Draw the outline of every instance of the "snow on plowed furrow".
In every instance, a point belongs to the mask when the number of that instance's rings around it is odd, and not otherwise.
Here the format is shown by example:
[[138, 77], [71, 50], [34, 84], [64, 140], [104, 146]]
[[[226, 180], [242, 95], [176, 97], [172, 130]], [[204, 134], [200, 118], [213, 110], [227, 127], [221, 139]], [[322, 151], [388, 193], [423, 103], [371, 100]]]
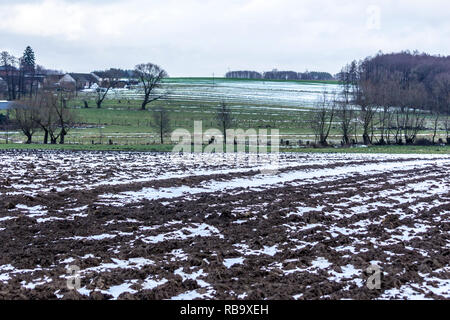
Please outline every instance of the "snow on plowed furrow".
[[[164, 154], [135, 153], [73, 152], [23, 152], [17, 156], [12, 156], [15, 151], [2, 151], [0, 155], [0, 179], [4, 179], [0, 194], [27, 194], [34, 195], [38, 192], [47, 192], [53, 189], [60, 191], [71, 189], [88, 189], [104, 185], [111, 185], [150, 181], [157, 179], [163, 179], [187, 177], [195, 175], [226, 173], [247, 170], [255, 170], [267, 167], [267, 162], [276, 156], [276, 163], [279, 168], [288, 167], [294, 165], [306, 165], [311, 164], [324, 165], [332, 163], [344, 163], [348, 161], [358, 161], [363, 162], [374, 157], [361, 154], [313, 155], [284, 154], [273, 156], [262, 156], [238, 154], [226, 154], [218, 156], [214, 154], [195, 154], [181, 155], [168, 153]], [[379, 155], [376, 160], [407, 159], [413, 157], [409, 155]], [[414, 158], [433, 159], [440, 159], [433, 155], [414, 155]]]
[[137, 191], [130, 191], [117, 194], [109, 194], [101, 195], [102, 203], [108, 203], [112, 205], [122, 205], [143, 200], [154, 200], [162, 198], [175, 198], [185, 196], [189, 196], [202, 193], [212, 193], [226, 191], [231, 192], [231, 190], [240, 188], [263, 189], [267, 190], [278, 186], [285, 183], [293, 183], [298, 187], [312, 180], [321, 181], [331, 181], [347, 175], [358, 173], [367, 175], [382, 172], [387, 172], [398, 169], [420, 169], [428, 166], [443, 167], [450, 165], [450, 159], [434, 160], [410, 160], [412, 161], [373, 163], [347, 166], [344, 164], [337, 168], [329, 169], [325, 168], [321, 169], [290, 171], [284, 173], [274, 174], [262, 174], [256, 175], [250, 178], [238, 178], [225, 181], [214, 181], [202, 182], [201, 186], [195, 187], [182, 186], [171, 188], [147, 188]]
[[[211, 156], [204, 156], [209, 163], [202, 162], [199, 155], [190, 156], [189, 163], [171, 162], [168, 155], [97, 153], [72, 154], [64, 153], [17, 153], [18, 161], [6, 160], [12, 167], [0, 172], [0, 181], [10, 179], [0, 189], [7, 202], [0, 209], [0, 298], [38, 297], [43, 298], [69, 298], [212, 299], [383, 299], [418, 298], [449, 299], [448, 266], [450, 203], [448, 168], [450, 156], [408, 155], [280, 155], [280, 170], [272, 175], [260, 173], [261, 163], [212, 163]], [[369, 265], [378, 265], [383, 274], [381, 288], [373, 291], [366, 287]], [[76, 291], [67, 290], [67, 267], [74, 265], [80, 267], [81, 287]], [[63, 166], [52, 177], [44, 178], [50, 160]], [[43, 184], [46, 191], [35, 194], [26, 184]], [[101, 165], [91, 164], [99, 171], [88, 173], [89, 161], [100, 161]], [[27, 177], [22, 183], [14, 168]], [[26, 168], [32, 159], [35, 167]], [[53, 180], [57, 190], [51, 192]]]

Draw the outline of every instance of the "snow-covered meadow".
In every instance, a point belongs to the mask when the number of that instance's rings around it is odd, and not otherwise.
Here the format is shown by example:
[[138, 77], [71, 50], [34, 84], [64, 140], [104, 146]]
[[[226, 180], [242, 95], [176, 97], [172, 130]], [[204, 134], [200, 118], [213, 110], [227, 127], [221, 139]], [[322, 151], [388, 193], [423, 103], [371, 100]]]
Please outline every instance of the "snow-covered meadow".
[[[246, 106], [253, 106], [264, 105], [269, 109], [276, 110], [283, 107], [313, 107], [325, 90], [331, 96], [333, 92], [337, 92], [340, 90], [339, 85], [326, 83], [283, 81], [274, 81], [219, 79], [179, 79], [175, 78], [166, 80], [161, 88], [156, 90], [159, 93], [166, 93], [166, 98], [171, 100], [192, 101], [214, 102], [225, 100], [229, 102], [240, 103]], [[113, 89], [108, 94], [108, 98], [113, 99], [141, 99], [143, 94], [141, 88], [137, 87], [130, 90], [124, 89]], [[90, 90], [84, 94], [93, 94]]]

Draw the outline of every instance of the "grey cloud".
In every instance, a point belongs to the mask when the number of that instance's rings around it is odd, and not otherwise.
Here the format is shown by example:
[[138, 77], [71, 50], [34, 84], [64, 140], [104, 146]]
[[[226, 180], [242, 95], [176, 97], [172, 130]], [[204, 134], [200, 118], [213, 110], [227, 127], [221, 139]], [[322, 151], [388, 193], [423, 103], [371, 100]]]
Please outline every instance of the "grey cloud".
[[[113, 66], [129, 68], [140, 62], [150, 61], [163, 65], [172, 76], [203, 76], [224, 74], [228, 69], [253, 69], [261, 71], [273, 68], [303, 71], [307, 69], [337, 72], [342, 65], [352, 60], [375, 54], [379, 50], [386, 52], [416, 49], [436, 54], [449, 55], [450, 22], [447, 17], [450, 7], [448, 1], [438, 0], [425, 2], [416, 0], [342, 1], [320, 0], [251, 0], [213, 1], [187, 0], [183, 1], [167, 0], [90, 1], [86, 0], [51, 0], [7, 1], [2, 0], [0, 6], [0, 49], [8, 49], [19, 55], [27, 45], [32, 45], [36, 52], [39, 63], [60, 69], [79, 71], [85, 71]], [[378, 6], [380, 13], [379, 29], [371, 30], [366, 27], [368, 17], [367, 8], [372, 5]]]

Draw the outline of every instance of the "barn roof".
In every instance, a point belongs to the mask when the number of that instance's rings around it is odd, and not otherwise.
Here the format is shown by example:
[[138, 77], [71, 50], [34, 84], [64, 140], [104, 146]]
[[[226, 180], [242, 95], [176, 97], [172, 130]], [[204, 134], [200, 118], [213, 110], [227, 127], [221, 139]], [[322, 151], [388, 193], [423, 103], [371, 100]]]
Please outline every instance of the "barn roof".
[[0, 100], [0, 110], [5, 109], [7, 109], [9, 107], [9, 103], [11, 102], [8, 102], [10, 101]]
[[80, 82], [88, 82], [97, 83], [98, 81], [98, 79], [93, 75], [89, 73], [69, 73], [69, 74], [75, 81]]

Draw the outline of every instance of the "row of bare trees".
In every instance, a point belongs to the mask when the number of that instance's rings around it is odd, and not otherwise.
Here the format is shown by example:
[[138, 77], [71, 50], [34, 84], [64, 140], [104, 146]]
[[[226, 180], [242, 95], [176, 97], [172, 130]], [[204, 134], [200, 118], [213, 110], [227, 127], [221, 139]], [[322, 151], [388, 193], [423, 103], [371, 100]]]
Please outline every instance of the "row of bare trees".
[[[164, 145], [164, 136], [168, 134], [172, 129], [168, 110], [163, 106], [158, 106], [152, 110], [152, 125], [157, 131], [160, 139], [160, 143]], [[233, 126], [233, 122], [234, 118], [231, 109], [224, 100], [219, 105], [215, 111], [215, 119], [217, 123], [220, 127], [222, 131], [223, 135], [223, 140], [226, 145], [227, 142], [227, 134], [226, 136], [227, 129], [229, 129]]]
[[[64, 144], [66, 135], [68, 134], [70, 129], [74, 127], [76, 123], [76, 109], [72, 109], [67, 106], [68, 102], [72, 97], [71, 93], [63, 92], [41, 91], [31, 97], [13, 101], [11, 109], [11, 114], [17, 125], [26, 137], [26, 144], [31, 144], [34, 134], [39, 131], [43, 131], [43, 143], [60, 144]], [[164, 136], [170, 132], [171, 128], [169, 113], [166, 107], [159, 106], [151, 110], [151, 124], [157, 131], [161, 144], [164, 144]]]
[[[434, 144], [438, 142], [444, 142], [437, 139], [439, 130], [444, 130], [445, 134], [446, 142], [450, 144], [450, 115], [433, 114], [418, 108], [403, 108], [397, 107], [379, 106], [371, 104], [363, 105], [355, 105], [345, 100], [345, 95], [332, 94], [324, 92], [314, 108], [311, 112], [310, 121], [311, 128], [316, 136], [316, 143], [322, 146], [327, 146], [329, 143], [330, 132], [333, 130], [341, 135], [341, 144], [346, 146], [361, 142], [366, 145], [375, 144], [381, 145], [392, 144], [412, 144], [416, 143], [420, 132], [426, 129], [432, 129], [433, 134], [430, 143]], [[362, 135], [362, 141], [359, 140]]]
[[43, 91], [29, 97], [14, 101], [11, 109], [12, 115], [18, 126], [26, 137], [26, 143], [30, 144], [35, 133], [41, 129], [44, 133], [43, 143], [60, 144], [65, 144], [65, 138], [69, 131], [75, 124], [75, 115], [72, 109], [67, 108], [67, 102], [70, 98], [70, 94], [62, 92], [57, 92]]
[[417, 142], [419, 131], [426, 129], [432, 129], [433, 134], [430, 142], [435, 144], [440, 130], [444, 128], [447, 142], [450, 143], [449, 135], [450, 97], [450, 57], [438, 57], [416, 53], [403, 52], [396, 54], [379, 54], [359, 62], [354, 61], [344, 67], [338, 75], [342, 90], [338, 97], [328, 98], [324, 95], [313, 114], [311, 123], [318, 143], [322, 145], [326, 145], [331, 128], [339, 129], [342, 135], [342, 144], [347, 145], [353, 142], [358, 142], [358, 135], [362, 135], [362, 142], [367, 145], [372, 144], [412, 144]]

